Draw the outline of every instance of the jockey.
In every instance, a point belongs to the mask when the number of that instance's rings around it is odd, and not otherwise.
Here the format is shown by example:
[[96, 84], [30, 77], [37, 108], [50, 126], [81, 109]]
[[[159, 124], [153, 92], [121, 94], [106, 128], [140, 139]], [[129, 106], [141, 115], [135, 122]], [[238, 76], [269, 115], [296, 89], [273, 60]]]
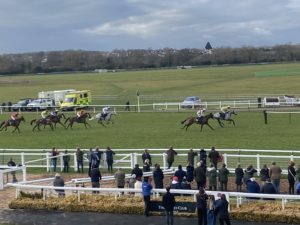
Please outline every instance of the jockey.
[[85, 111], [83, 109], [79, 109], [81, 110], [78, 110], [76, 114], [78, 119], [82, 117], [84, 115]]
[[228, 105], [226, 106], [225, 106], [221, 108], [221, 113], [224, 120], [227, 113], [228, 113], [231, 107]]
[[107, 106], [103, 108], [102, 111], [102, 117], [105, 119], [108, 114], [110, 110], [110, 108], [111, 107]]
[[11, 120], [15, 121], [17, 119], [19, 115], [19, 113], [17, 112], [13, 112], [11, 115]]
[[56, 117], [58, 112], [58, 109], [53, 110], [55, 111], [51, 111], [50, 115], [53, 117]]
[[46, 119], [49, 115], [49, 111], [47, 109], [43, 111], [42, 110], [41, 115], [42, 119]]
[[200, 122], [201, 120], [205, 115], [206, 114], [204, 114], [206, 110], [205, 108], [200, 108], [197, 112], [197, 118], [198, 116], [197, 121]]

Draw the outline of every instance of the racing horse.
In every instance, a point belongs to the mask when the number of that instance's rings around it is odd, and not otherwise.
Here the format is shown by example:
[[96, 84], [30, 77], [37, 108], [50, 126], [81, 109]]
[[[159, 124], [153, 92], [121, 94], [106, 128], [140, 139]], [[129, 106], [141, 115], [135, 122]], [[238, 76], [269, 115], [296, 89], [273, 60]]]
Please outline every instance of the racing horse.
[[10, 126], [12, 126], [16, 128], [11, 132], [14, 133], [17, 129], [20, 134], [20, 131], [19, 126], [22, 121], [25, 122], [25, 120], [23, 116], [22, 116], [20, 117], [15, 120], [14, 121], [10, 119], [11, 120], [3, 121], [0, 125], [0, 129], [1, 127], [0, 131], [2, 131], [4, 128], [6, 132], [7, 131], [7, 127]]
[[231, 119], [232, 115], [237, 115], [237, 113], [233, 110], [231, 110], [226, 113], [222, 115], [221, 111], [214, 114], [214, 119], [216, 119], [221, 127], [224, 127], [224, 123], [221, 121], [228, 121], [229, 124], [233, 123], [234, 127], [235, 126], [235, 122], [232, 118]]
[[212, 113], [208, 113], [210, 114], [203, 116], [205, 117], [202, 117], [201, 121], [198, 121], [197, 118], [199, 117], [189, 117], [186, 119], [182, 121], [181, 122], [182, 125], [185, 125], [181, 128], [183, 129], [185, 128], [187, 132], [188, 127], [189, 127], [193, 124], [195, 123], [200, 125], [201, 127], [201, 132], [204, 125], [206, 125], [212, 129], [213, 130], [214, 130], [210, 125], [208, 122], [210, 119], [214, 119], [214, 117]]
[[45, 118], [37, 119], [33, 119], [30, 123], [32, 126], [35, 122], [35, 125], [32, 130], [33, 132], [37, 127], [39, 131], [41, 131], [40, 126], [43, 125], [44, 125], [44, 129], [46, 125], [49, 125], [52, 131], [54, 130], [53, 123], [52, 125], [52, 121], [48, 116], [47, 118], [43, 119]]
[[77, 116], [69, 117], [65, 120], [64, 124], [66, 124], [68, 121], [69, 123], [66, 127], [67, 130], [70, 126], [71, 130], [74, 123], [75, 122], [79, 123], [83, 123], [86, 129], [88, 124], [89, 127], [91, 127], [90, 124], [89, 125], [86, 121], [87, 118], [91, 118], [91, 117], [90, 113], [86, 113], [88, 112], [84, 113], [79, 119]]
[[106, 127], [104, 123], [105, 122], [107, 126], [109, 123], [114, 124], [113, 116], [118, 114], [115, 112], [117, 111], [111, 111], [113, 112], [109, 112], [106, 117], [105, 116], [104, 118], [102, 113], [99, 113], [89, 119], [89, 120], [93, 120], [95, 119], [99, 120], [97, 122], [101, 124], [102, 126]]
[[56, 125], [57, 123], [64, 127], [65, 128], [66, 128], [65, 126], [61, 121], [62, 118], [66, 119], [66, 118], [64, 114], [65, 113], [59, 113], [55, 116], [49, 116], [49, 118], [54, 125], [55, 130], [56, 129]]

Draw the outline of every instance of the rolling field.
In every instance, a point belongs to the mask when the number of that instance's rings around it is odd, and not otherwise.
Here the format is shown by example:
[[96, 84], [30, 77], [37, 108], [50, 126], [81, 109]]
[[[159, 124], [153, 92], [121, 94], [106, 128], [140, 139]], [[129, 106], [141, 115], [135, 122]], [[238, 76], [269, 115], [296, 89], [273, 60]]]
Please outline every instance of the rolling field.
[[[211, 121], [212, 126], [217, 130], [212, 131], [206, 126], [201, 134], [199, 126], [194, 125], [186, 132], [180, 128], [180, 121], [189, 116], [195, 116], [195, 111], [177, 113], [119, 113], [116, 118], [116, 122], [113, 127], [105, 128], [91, 120], [92, 129], [85, 129], [82, 125], [76, 124], [73, 130], [66, 130], [60, 127], [53, 133], [48, 128], [40, 132], [32, 132], [29, 121], [40, 116], [34, 113], [24, 113], [27, 122], [21, 125], [21, 134], [6, 132], [0, 132], [0, 148], [43, 148], [48, 149], [54, 146], [60, 149], [80, 147], [85, 148], [93, 147], [98, 145], [103, 148], [109, 145], [114, 148], [168, 148], [171, 144], [176, 148], [195, 148], [215, 146], [219, 148], [285, 149], [300, 149], [299, 135], [300, 119], [300, 114], [293, 115], [292, 123], [289, 124], [288, 115], [271, 115], [270, 124], [266, 126], [263, 122], [263, 116], [261, 112], [240, 112], [236, 119], [237, 125], [234, 129], [231, 125], [223, 129], [219, 127], [215, 121]], [[289, 64], [278, 64], [243, 66], [209, 67], [187, 70], [171, 70], [137, 71], [98, 74], [94, 73], [86, 74], [76, 73], [70, 74], [0, 76], [0, 102], [14, 101], [26, 97], [36, 97], [39, 91], [67, 89], [73, 88], [79, 90], [88, 89], [92, 91], [92, 95], [116, 95], [115, 99], [108, 100], [94, 99], [93, 104], [124, 104], [128, 99], [132, 104], [136, 104], [136, 91], [140, 89], [141, 95], [160, 96], [158, 102], [162, 100], [180, 102], [187, 96], [198, 95], [205, 101], [215, 96], [223, 98], [227, 96], [243, 96], [248, 95], [257, 96], [267, 94], [299, 94], [300, 72], [300, 63], [291, 63]], [[256, 73], [265, 71], [284, 71], [293, 71], [292, 75], [256, 77]], [[0, 116], [0, 121], [10, 118], [8, 113]], [[154, 103], [153, 99], [142, 99], [142, 103]]]

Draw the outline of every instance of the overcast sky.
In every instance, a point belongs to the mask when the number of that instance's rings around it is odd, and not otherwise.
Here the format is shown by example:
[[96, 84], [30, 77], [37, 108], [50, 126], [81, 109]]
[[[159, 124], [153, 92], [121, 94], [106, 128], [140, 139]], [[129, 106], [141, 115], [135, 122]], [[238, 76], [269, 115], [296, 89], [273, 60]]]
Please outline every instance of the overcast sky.
[[73, 0], [0, 0], [0, 53], [12, 53], [59, 50], [73, 49], [109, 51], [116, 49], [156, 49], [168, 47], [173, 48], [203, 48], [208, 40], [215, 47], [267, 46], [290, 43], [299, 44], [300, 30], [299, 16], [300, 12], [300, 0], [183, 0]]

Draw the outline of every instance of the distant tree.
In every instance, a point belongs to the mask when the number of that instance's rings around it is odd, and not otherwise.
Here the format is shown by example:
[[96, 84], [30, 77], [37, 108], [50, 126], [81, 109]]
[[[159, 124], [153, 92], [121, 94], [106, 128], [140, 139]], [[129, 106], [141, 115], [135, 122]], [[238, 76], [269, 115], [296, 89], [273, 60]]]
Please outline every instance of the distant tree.
[[206, 46], [205, 47], [206, 50], [211, 50], [212, 48], [211, 44], [209, 43], [211, 42], [207, 42]]

